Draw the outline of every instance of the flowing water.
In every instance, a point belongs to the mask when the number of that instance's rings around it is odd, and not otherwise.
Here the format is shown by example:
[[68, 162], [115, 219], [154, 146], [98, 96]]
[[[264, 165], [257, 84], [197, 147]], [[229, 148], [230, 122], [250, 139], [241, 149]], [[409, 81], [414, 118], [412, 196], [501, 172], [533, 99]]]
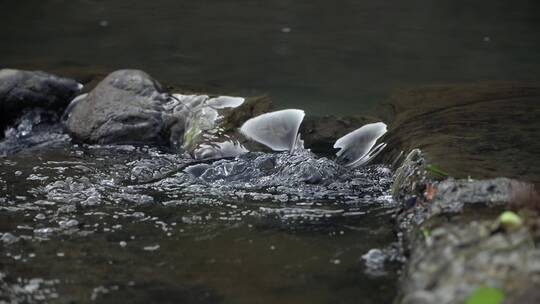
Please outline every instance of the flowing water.
[[[222, 177], [216, 169], [210, 180], [192, 176], [182, 170], [191, 160], [150, 147], [73, 145], [59, 128], [40, 126], [36, 117], [45, 115], [39, 111], [22, 120], [18, 128], [9, 129], [7, 139], [2, 143], [3, 153], [11, 153], [17, 145], [23, 145], [23, 151], [0, 159], [0, 229], [1, 233], [0, 276], [0, 300], [37, 302], [41, 300], [63, 303], [92, 301], [116, 303], [129, 299], [129, 303], [299, 303], [356, 303], [360, 299], [369, 302], [387, 302], [393, 299], [400, 256], [391, 227], [389, 211], [393, 205], [387, 191], [392, 180], [390, 170], [378, 165], [344, 171], [325, 158], [315, 158], [307, 152], [273, 154], [251, 153], [237, 160], [220, 160], [215, 167], [232, 168]], [[339, 169], [344, 178], [337, 176], [326, 183], [312, 184], [296, 180], [294, 172], [308, 162], [323, 163]], [[263, 172], [252, 169], [285, 162], [276, 173], [263, 175], [258, 179], [244, 177]]]
[[[199, 180], [182, 171], [189, 161], [171, 152], [151, 147], [74, 145], [49, 113], [33, 112], [8, 131], [0, 147], [0, 201], [0, 300], [26, 302], [237, 303], [388, 303], [395, 297], [400, 257], [389, 213], [393, 203], [387, 192], [392, 179], [390, 169], [376, 165], [344, 173], [334, 181], [320, 186], [285, 178], [269, 186], [264, 178], [252, 183]], [[398, 87], [430, 84], [501, 80], [528, 81], [540, 79], [540, 2], [531, 0], [502, 1], [426, 0], [406, 1], [256, 1], [240, 0], [172, 1], [108, 1], [88, 0], [0, 1], [0, 68], [7, 67], [47, 70], [84, 81], [119, 68], [140, 68], [166, 84], [177, 87], [243, 96], [268, 93], [279, 107], [300, 107], [309, 114], [362, 114]], [[256, 154], [247, 163], [268, 157]], [[281, 154], [270, 162], [290, 159]]]
[[242, 96], [266, 93], [281, 107], [301, 107], [309, 114], [348, 113], [364, 113], [368, 107], [382, 101], [394, 88], [439, 83], [455, 83], [496, 80], [527, 81], [540, 79], [540, 2], [533, 0], [500, 1], [486, 0], [416, 0], [412, 1], [326, 0], [226, 0], [182, 1], [173, 0], [143, 1], [70, 0], [18, 1], [0, 1], [0, 67], [43, 69], [64, 74], [107, 73], [115, 69], [128, 67], [143, 69], [164, 83]]

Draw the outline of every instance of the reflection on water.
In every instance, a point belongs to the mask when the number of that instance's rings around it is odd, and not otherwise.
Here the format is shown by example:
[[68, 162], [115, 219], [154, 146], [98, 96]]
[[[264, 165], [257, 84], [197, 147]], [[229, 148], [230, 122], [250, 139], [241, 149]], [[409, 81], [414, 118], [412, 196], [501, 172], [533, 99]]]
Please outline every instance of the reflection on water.
[[174, 0], [149, 1], [49, 0], [45, 1], [0, 1], [0, 42], [0, 67], [9, 66], [61, 71], [70, 69], [105, 72], [121, 67], [134, 67], [144, 69], [164, 82], [191, 88], [204, 88], [244, 95], [267, 93], [282, 106], [301, 107], [312, 113], [361, 113], [369, 106], [383, 99], [390, 90], [400, 86], [492, 80], [540, 80], [540, 2], [533, 0], [502, 1], [484, 0], [475, 1], [455, 0], [376, 1], [356, 0], [333, 1], [313, 0], [296, 1], [288, 0], [269, 1], [237, 0], [178, 1]]

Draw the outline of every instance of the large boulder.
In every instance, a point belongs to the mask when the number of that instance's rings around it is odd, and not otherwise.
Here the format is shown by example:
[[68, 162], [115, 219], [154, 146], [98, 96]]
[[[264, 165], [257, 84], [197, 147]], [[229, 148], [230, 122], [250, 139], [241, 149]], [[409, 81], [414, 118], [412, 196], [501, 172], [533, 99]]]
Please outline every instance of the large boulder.
[[[58, 112], [63, 110], [74, 96], [80, 92], [82, 85], [74, 80], [55, 76], [41, 71], [27, 71], [8, 69], [2, 69], [0, 72], [0, 129], [3, 131], [6, 127], [14, 122], [22, 113], [31, 108], [41, 108]], [[4, 132], [0, 132], [1, 138]]]
[[72, 102], [65, 114], [65, 125], [67, 129], [76, 140], [91, 143], [142, 143], [169, 144], [168, 130], [175, 124], [182, 126], [183, 124], [168, 108], [167, 104], [171, 102], [171, 96], [163, 91], [161, 85], [144, 72], [139, 70], [119, 70], [110, 74], [103, 80], [87, 95], [82, 95]]
[[[434, 180], [433, 172], [420, 150], [412, 150], [396, 172], [392, 191], [395, 202], [395, 225], [408, 261], [404, 265], [396, 303], [435, 303], [446, 304], [475, 302], [468, 300], [487, 289], [506, 296], [505, 303], [537, 303], [540, 271], [540, 250], [537, 243], [540, 238], [538, 210], [540, 201], [534, 186], [514, 179], [500, 178], [480, 180], [448, 178], [442, 181]], [[517, 214], [502, 211], [506, 208], [517, 210]]]

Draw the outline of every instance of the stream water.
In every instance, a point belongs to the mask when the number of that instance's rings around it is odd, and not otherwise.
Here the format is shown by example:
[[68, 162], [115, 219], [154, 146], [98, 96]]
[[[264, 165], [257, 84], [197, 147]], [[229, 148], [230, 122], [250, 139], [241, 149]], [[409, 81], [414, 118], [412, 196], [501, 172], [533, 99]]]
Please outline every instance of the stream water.
[[373, 105], [382, 101], [396, 88], [432, 84], [500, 80], [527, 81], [540, 79], [540, 2], [533, 0], [497, 1], [489, 0], [440, 0], [388, 1], [346, 0], [338, 1], [316, 0], [254, 0], [156, 1], [48, 0], [44, 1], [0, 1], [0, 67], [42, 69], [66, 76], [96, 73], [107, 73], [119, 68], [138, 68], [146, 71], [162, 82], [180, 87], [246, 96], [266, 93], [281, 107], [301, 107], [310, 114], [337, 114], [364, 113]]
[[[375, 165], [346, 172], [334, 182], [319, 186], [287, 179], [277, 180], [275, 185], [203, 182], [182, 171], [189, 161], [173, 153], [152, 147], [76, 145], [46, 113], [33, 113], [7, 131], [0, 148], [0, 302], [115, 303], [390, 303], [396, 294], [400, 257], [391, 221], [392, 200], [388, 196], [393, 173], [383, 166]], [[525, 81], [540, 80], [540, 51], [540, 4], [534, 0], [499, 1], [421, 0], [403, 2], [346, 0], [337, 2], [317, 0], [238, 1], [110, 1], [88, 0], [0, 1], [0, 68], [40, 69], [87, 82], [122, 67], [143, 69], [165, 84], [187, 89], [240, 96], [268, 94], [279, 108], [298, 107], [312, 114], [364, 114], [396, 88], [432, 84], [502, 80]], [[274, 158], [287, 160], [286, 154]]]
[[[28, 127], [40, 120], [34, 119], [20, 123], [19, 128], [10, 130], [1, 148], [23, 145], [24, 151], [0, 159], [0, 279], [0, 301], [78, 303], [92, 301], [116, 303], [129, 299], [129, 303], [299, 303], [357, 303], [359, 298], [369, 302], [389, 302], [394, 296], [399, 257], [389, 213], [393, 203], [388, 194], [392, 172], [381, 166], [371, 166], [345, 172], [346, 178], [337, 178], [329, 184], [316, 185], [268, 176], [264, 184], [255, 180], [236, 182], [237, 178], [230, 174], [232, 181], [220, 177], [208, 182], [182, 171], [189, 160], [151, 147], [73, 145], [67, 136], [61, 136], [61, 130], [53, 127]], [[261, 163], [289, 161], [288, 153], [271, 155], [260, 153], [246, 156], [245, 160]], [[283, 170], [294, 169], [293, 165], [286, 164]], [[248, 167], [241, 175], [250, 174]], [[313, 158], [308, 154], [303, 162]]]

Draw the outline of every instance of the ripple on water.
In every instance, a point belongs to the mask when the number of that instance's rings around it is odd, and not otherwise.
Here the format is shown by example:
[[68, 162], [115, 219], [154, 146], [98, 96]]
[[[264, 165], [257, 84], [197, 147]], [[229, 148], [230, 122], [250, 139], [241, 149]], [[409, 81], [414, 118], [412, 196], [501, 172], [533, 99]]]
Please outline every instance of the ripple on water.
[[[183, 171], [190, 161], [149, 147], [80, 145], [65, 149], [33, 155], [14, 155], [0, 161], [0, 229], [4, 251], [0, 256], [0, 261], [9, 275], [0, 279], [1, 289], [29, 302], [59, 297], [74, 297], [80, 301], [118, 299], [115, 295], [134, 295], [142, 299], [159, 283], [161, 293], [174, 295], [180, 283], [181, 295], [199, 297], [201, 292], [210, 294], [212, 299], [226, 298], [232, 301], [253, 301], [255, 293], [269, 299], [290, 299], [305, 292], [305, 284], [328, 292], [312, 302], [322, 302], [337, 293], [348, 294], [351, 301], [366, 290], [357, 288], [359, 282], [383, 286], [391, 299], [396, 273], [395, 267], [386, 262], [380, 267], [383, 276], [369, 279], [370, 268], [360, 257], [372, 248], [385, 248], [396, 241], [390, 229], [384, 228], [389, 218], [387, 211], [392, 202], [388, 194], [392, 173], [380, 165], [349, 171], [341, 171], [328, 160], [315, 159], [311, 154], [301, 154], [288, 159], [287, 154], [271, 154], [253, 153], [236, 160], [223, 160], [209, 166], [217, 170], [225, 165], [228, 173], [212, 179], [209, 174], [200, 178]], [[333, 178], [316, 183], [309, 182], [313, 170], [329, 171]], [[266, 163], [265, 168], [251, 171], [253, 163]], [[250, 290], [254, 279], [262, 288], [256, 292]], [[303, 166], [301, 171], [289, 170], [294, 165]], [[31, 281], [34, 277], [43, 277], [43, 282]], [[193, 280], [201, 283], [196, 286], [190, 285]], [[242, 173], [252, 177], [246, 180]]]

